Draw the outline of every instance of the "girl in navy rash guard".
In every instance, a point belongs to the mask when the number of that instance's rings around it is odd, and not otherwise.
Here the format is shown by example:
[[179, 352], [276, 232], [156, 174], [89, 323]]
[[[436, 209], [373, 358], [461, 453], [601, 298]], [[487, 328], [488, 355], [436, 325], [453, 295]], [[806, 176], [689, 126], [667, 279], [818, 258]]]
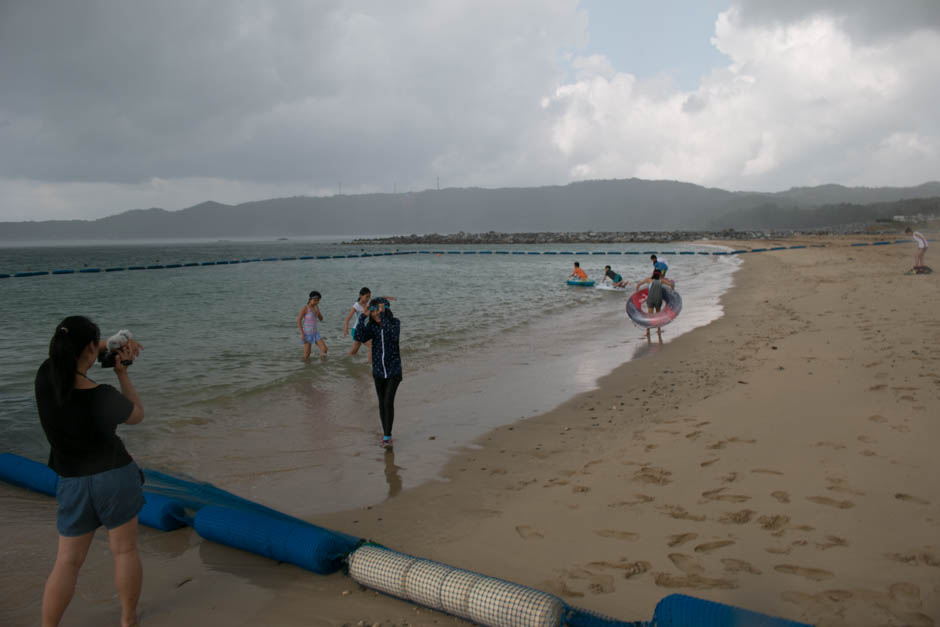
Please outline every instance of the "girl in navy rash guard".
[[372, 364], [373, 374], [383, 432], [382, 447], [390, 447], [392, 442], [392, 429], [394, 418], [394, 399], [402, 379], [402, 368], [399, 345], [400, 321], [394, 317], [389, 307], [389, 301], [384, 298], [377, 298], [370, 302], [368, 317], [363, 313], [355, 329], [354, 340], [363, 343], [372, 340]]

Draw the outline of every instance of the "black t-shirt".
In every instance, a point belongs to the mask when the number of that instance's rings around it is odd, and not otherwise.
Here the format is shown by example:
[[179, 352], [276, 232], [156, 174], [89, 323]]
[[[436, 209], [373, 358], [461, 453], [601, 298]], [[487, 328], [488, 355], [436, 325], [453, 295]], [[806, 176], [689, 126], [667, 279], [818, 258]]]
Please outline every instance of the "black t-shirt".
[[61, 407], [57, 404], [51, 378], [51, 367], [47, 359], [39, 368], [35, 381], [35, 393], [41, 424], [51, 447], [48, 466], [61, 476], [69, 477], [90, 475], [125, 466], [132, 461], [121, 440], [115, 433], [117, 425], [126, 422], [133, 410], [133, 403], [112, 386], [103, 384], [91, 389], [74, 389]]

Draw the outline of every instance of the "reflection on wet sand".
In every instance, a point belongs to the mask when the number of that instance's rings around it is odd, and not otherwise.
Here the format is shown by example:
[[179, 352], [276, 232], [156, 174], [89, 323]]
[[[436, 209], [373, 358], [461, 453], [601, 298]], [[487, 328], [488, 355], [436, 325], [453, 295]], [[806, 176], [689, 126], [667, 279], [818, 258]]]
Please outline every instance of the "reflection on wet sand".
[[387, 448], [384, 455], [385, 469], [385, 475], [388, 486], [388, 498], [396, 497], [401, 492], [402, 484], [402, 480], [399, 471], [403, 469], [395, 464], [395, 456], [393, 448]]

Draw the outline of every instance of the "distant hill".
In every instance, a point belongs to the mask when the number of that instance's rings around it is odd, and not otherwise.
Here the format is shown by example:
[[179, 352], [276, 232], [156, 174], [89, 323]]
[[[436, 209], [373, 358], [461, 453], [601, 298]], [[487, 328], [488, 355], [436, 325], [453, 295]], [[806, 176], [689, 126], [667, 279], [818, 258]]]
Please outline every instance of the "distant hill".
[[232, 205], [206, 202], [182, 210], [138, 209], [91, 221], [0, 222], [0, 241], [103, 239], [155, 239], [404, 234], [416, 233], [568, 231], [621, 231], [774, 227], [786, 216], [785, 222], [807, 217], [806, 211], [836, 205], [844, 206], [830, 218], [852, 222], [871, 219], [865, 205], [940, 197], [940, 181], [904, 188], [849, 188], [837, 185], [796, 188], [777, 193], [734, 192], [675, 181], [652, 181], [635, 179], [576, 182], [568, 185], [527, 188], [457, 188], [409, 193], [280, 198]]

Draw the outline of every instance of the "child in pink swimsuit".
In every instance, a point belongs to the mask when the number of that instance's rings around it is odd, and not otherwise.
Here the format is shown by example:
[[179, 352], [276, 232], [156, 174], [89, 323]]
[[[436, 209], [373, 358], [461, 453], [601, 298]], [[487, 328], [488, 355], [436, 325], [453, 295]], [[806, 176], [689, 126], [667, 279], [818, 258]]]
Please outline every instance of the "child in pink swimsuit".
[[328, 349], [318, 331], [318, 321], [324, 320], [318, 305], [322, 295], [316, 291], [311, 291], [308, 298], [308, 302], [301, 310], [297, 320], [298, 327], [300, 331], [304, 347], [304, 360], [309, 359], [312, 345], [316, 344], [320, 351], [322, 356], [327, 355]]

